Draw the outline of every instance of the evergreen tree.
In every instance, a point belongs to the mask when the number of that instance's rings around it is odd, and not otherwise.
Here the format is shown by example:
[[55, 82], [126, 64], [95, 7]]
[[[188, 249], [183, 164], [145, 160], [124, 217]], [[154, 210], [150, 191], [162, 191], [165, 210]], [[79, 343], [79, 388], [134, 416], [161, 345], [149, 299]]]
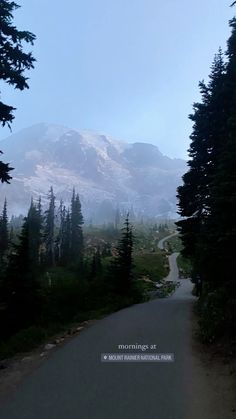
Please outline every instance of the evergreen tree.
[[10, 327], [17, 330], [19, 327], [23, 327], [32, 323], [38, 314], [40, 307], [39, 291], [40, 287], [38, 280], [40, 262], [39, 257], [39, 250], [41, 238], [41, 220], [39, 216], [38, 210], [32, 200], [27, 217], [25, 217], [20, 236], [19, 237], [19, 243], [13, 246], [13, 251], [10, 256], [5, 283], [7, 305], [8, 307], [8, 315]]
[[124, 228], [122, 228], [122, 236], [119, 242], [117, 249], [117, 255], [111, 266], [110, 273], [110, 279], [112, 282], [113, 291], [123, 296], [129, 296], [132, 294], [133, 276], [133, 243], [134, 239], [132, 227], [129, 221], [129, 213], [125, 220], [124, 224]]
[[[55, 244], [55, 260], [60, 263], [61, 259], [61, 249], [63, 234], [63, 230], [62, 230], [65, 214], [65, 207], [63, 203], [63, 201], [61, 198], [60, 203], [58, 210], [58, 213], [56, 217], [57, 222], [57, 226], [59, 224], [59, 229]], [[59, 218], [59, 222], [58, 221]]]
[[[202, 97], [202, 103], [198, 103], [194, 104], [194, 112], [189, 118], [194, 122], [192, 135], [190, 136], [191, 142], [189, 153], [191, 160], [188, 162], [189, 170], [183, 177], [184, 184], [178, 188], [178, 193], [180, 213], [185, 219], [177, 223], [182, 236], [184, 247], [184, 254], [194, 260], [196, 265], [204, 262], [200, 260], [204, 254], [202, 251], [202, 246], [205, 242], [202, 236], [206, 235], [206, 224], [211, 212], [210, 191], [210, 185], [215, 174], [217, 163], [220, 158], [220, 151], [222, 147], [222, 135], [224, 128], [224, 102], [225, 66], [223, 61], [221, 49], [215, 57], [212, 68], [208, 85], [203, 82], [200, 83], [200, 90]], [[199, 269], [198, 265], [195, 269]]]
[[[37, 273], [38, 268], [40, 264], [40, 249], [42, 232], [41, 231], [42, 225], [41, 206], [41, 202], [40, 200], [36, 206], [32, 199], [25, 227], [27, 226], [28, 230], [27, 232], [28, 236], [28, 263], [27, 267], [31, 269], [33, 273]], [[22, 250], [25, 248], [22, 246]]]
[[83, 235], [82, 226], [84, 222], [81, 210], [81, 205], [80, 201], [79, 196], [78, 194], [75, 194], [75, 189], [73, 189], [73, 191], [71, 203], [71, 247], [70, 251], [71, 255], [71, 260], [73, 261], [77, 261], [81, 263], [83, 259]]
[[9, 241], [10, 245], [12, 245], [14, 238], [14, 230], [12, 224], [10, 227], [9, 237]]
[[[27, 53], [23, 51], [23, 42], [33, 44], [35, 39], [35, 35], [27, 31], [19, 31], [13, 24], [13, 13], [19, 6], [14, 1], [6, 0], [1, 0], [0, 5], [0, 24], [1, 28], [0, 33], [0, 54], [1, 58], [0, 73], [0, 79], [7, 83], [8, 85], [12, 85], [15, 89], [23, 90], [29, 87], [27, 82], [28, 78], [24, 75], [24, 71], [33, 68], [35, 59], [33, 57], [31, 52]], [[9, 128], [14, 118], [13, 112], [15, 108], [0, 101], [0, 122], [3, 126], [7, 124]], [[12, 169], [9, 165], [0, 161], [0, 181], [9, 183], [11, 177], [9, 173]]]
[[47, 266], [53, 266], [55, 263], [55, 198], [53, 190], [53, 187], [51, 187], [48, 195], [49, 205], [48, 209], [45, 213], [45, 220], [44, 237], [46, 250], [45, 253], [45, 257]]
[[[4, 182], [9, 184], [12, 178], [9, 173], [9, 172], [14, 169], [8, 165], [10, 164], [0, 161], [0, 180], [3, 184]], [[4, 154], [3, 153], [0, 149], [0, 154]], [[0, 111], [1, 113], [1, 109]]]
[[4, 204], [4, 205], [1, 217], [0, 218], [0, 264], [4, 263], [3, 262], [4, 257], [6, 254], [8, 249], [9, 241], [8, 223], [7, 210], [7, 203], [6, 198]]
[[38, 222], [38, 231], [39, 235], [38, 238], [39, 256], [39, 263], [42, 264], [43, 256], [43, 246], [42, 248], [43, 243], [42, 238], [43, 240], [43, 235], [42, 231], [43, 227], [43, 215], [42, 208], [41, 197], [39, 197], [36, 207], [36, 215]]
[[[234, 260], [234, 252], [236, 233], [236, 224], [235, 220], [236, 208], [236, 144], [236, 17], [230, 21], [230, 25], [232, 32], [228, 42], [227, 54], [228, 61], [226, 67], [226, 74], [224, 88], [225, 105], [224, 108], [224, 130], [221, 130], [222, 134], [222, 144], [220, 156], [216, 166], [216, 173], [211, 183], [211, 192], [210, 194], [212, 211], [209, 227], [211, 233], [209, 236], [209, 247], [214, 248], [215, 262], [212, 261], [211, 278], [218, 286], [222, 284], [222, 278], [224, 278], [230, 293], [236, 295], [236, 272]], [[224, 272], [227, 266], [227, 273]]]
[[178, 190], [180, 214], [186, 218], [177, 223], [183, 239], [185, 255], [191, 257], [195, 268], [209, 284], [212, 290], [223, 286], [229, 295], [236, 294], [234, 256], [234, 248], [236, 228], [235, 222], [236, 202], [235, 192], [236, 188], [236, 116], [236, 17], [230, 23], [232, 34], [228, 41], [227, 58], [227, 64], [223, 62], [222, 51], [217, 55], [214, 61], [208, 85], [201, 83], [202, 103], [194, 106], [195, 113], [190, 117], [194, 122], [193, 133], [191, 137], [189, 171], [183, 177], [184, 183]]
[[64, 205], [62, 212], [60, 230], [61, 232], [60, 257], [60, 263], [64, 266], [68, 265], [70, 261], [71, 251], [70, 253], [71, 245], [71, 218], [69, 208], [66, 212], [66, 209]]

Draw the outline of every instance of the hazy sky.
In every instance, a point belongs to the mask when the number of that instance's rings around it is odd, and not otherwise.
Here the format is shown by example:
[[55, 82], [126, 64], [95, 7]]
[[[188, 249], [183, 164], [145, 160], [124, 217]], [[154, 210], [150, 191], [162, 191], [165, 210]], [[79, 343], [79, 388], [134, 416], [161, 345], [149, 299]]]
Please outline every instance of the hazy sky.
[[[17, 0], [23, 6], [15, 14], [15, 23], [19, 29], [30, 30], [36, 34], [37, 40], [32, 50], [37, 61], [35, 68], [29, 73], [30, 90], [18, 93], [7, 89], [1, 84], [2, 100], [18, 108], [13, 126], [13, 132], [38, 122], [49, 122], [62, 124], [75, 129], [99, 131], [129, 142], [142, 141], [158, 145], [161, 151], [172, 157], [185, 157], [189, 142], [188, 137], [191, 131], [191, 124], [188, 118], [193, 102], [199, 100], [198, 81], [207, 78], [213, 57], [220, 45], [224, 50], [230, 33], [228, 22], [233, 16], [236, 9], [229, 8], [230, 0], [54, 0]], [[8, 136], [10, 131], [1, 128], [0, 139]]]

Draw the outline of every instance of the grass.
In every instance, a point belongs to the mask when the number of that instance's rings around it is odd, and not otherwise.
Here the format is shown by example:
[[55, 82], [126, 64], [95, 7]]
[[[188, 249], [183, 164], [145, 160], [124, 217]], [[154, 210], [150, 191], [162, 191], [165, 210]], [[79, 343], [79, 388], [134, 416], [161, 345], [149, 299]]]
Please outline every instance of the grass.
[[134, 274], [136, 278], [147, 277], [154, 282], [158, 282], [162, 279], [168, 275], [168, 271], [166, 259], [162, 252], [156, 252], [154, 253], [147, 253], [139, 254], [134, 256], [134, 263], [135, 267], [134, 270]]
[[183, 248], [181, 240], [179, 237], [180, 236], [174, 236], [166, 241], [166, 246], [169, 252], [171, 253], [176, 252], [180, 252], [182, 249]]
[[162, 289], [160, 290], [159, 295], [160, 298], [164, 298], [168, 296], [174, 292], [176, 288], [176, 284], [172, 283], [170, 284], [168, 284], [164, 285]]
[[50, 334], [50, 331], [43, 328], [39, 326], [32, 326], [22, 330], [17, 333], [4, 342], [0, 343], [0, 360], [14, 356], [15, 354], [24, 352], [32, 350], [45, 341]]
[[54, 339], [56, 335], [66, 333], [82, 322], [96, 319], [96, 320], [100, 319], [109, 314], [120, 308], [111, 305], [101, 309], [95, 310], [79, 313], [74, 317], [73, 322], [65, 323], [56, 323], [52, 324], [47, 327], [37, 326], [31, 326], [27, 328], [21, 330], [9, 338], [5, 341], [0, 343], [0, 360], [8, 359], [16, 355], [29, 352], [35, 349], [41, 345], [46, 343]]
[[177, 258], [177, 264], [179, 269], [180, 277], [187, 278], [191, 277], [192, 273], [192, 265], [190, 260], [186, 258], [184, 258], [180, 253]]

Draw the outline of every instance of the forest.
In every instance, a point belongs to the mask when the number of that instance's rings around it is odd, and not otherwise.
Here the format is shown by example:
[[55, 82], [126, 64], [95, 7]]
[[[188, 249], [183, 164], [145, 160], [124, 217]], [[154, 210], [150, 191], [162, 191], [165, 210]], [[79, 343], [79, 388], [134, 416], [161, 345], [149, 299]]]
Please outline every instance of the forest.
[[158, 225], [152, 222], [148, 224], [136, 223], [134, 229], [129, 219], [129, 214], [116, 214], [114, 222], [100, 227], [84, 223], [79, 195], [73, 190], [70, 205], [67, 209], [61, 200], [58, 204], [51, 186], [48, 196], [48, 208], [43, 211], [40, 197], [36, 202], [32, 201], [26, 217], [12, 217], [8, 220], [6, 200], [0, 218], [0, 324], [1, 330], [0, 357], [6, 357], [18, 351], [27, 350], [66, 328], [85, 320], [94, 319], [132, 304], [148, 300], [151, 291], [156, 289], [154, 285], [168, 274], [168, 263], [165, 254], [158, 249], [158, 241], [168, 233], [171, 226], [164, 223]]

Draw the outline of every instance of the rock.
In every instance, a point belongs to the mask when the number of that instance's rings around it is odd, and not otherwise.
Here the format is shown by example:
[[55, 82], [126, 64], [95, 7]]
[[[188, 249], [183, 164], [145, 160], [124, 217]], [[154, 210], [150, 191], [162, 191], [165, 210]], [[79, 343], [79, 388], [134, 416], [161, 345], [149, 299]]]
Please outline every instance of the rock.
[[23, 358], [22, 361], [25, 362], [26, 360], [26, 362], [31, 360], [32, 358], [32, 356], [27, 356]]
[[72, 329], [68, 330], [68, 335], [70, 335], [70, 336], [75, 334], [76, 333], [76, 329]]
[[84, 327], [79, 327], [75, 330], [78, 332], [84, 329]]
[[56, 345], [51, 343], [49, 343], [45, 345], [44, 350], [49, 350], [53, 349]]
[[65, 338], [57, 338], [54, 342], [53, 340], [53, 344], [56, 345], [60, 344], [64, 339]]
[[63, 337], [56, 339], [55, 343], [56, 341], [56, 344], [59, 344], [65, 340], [65, 338]]

